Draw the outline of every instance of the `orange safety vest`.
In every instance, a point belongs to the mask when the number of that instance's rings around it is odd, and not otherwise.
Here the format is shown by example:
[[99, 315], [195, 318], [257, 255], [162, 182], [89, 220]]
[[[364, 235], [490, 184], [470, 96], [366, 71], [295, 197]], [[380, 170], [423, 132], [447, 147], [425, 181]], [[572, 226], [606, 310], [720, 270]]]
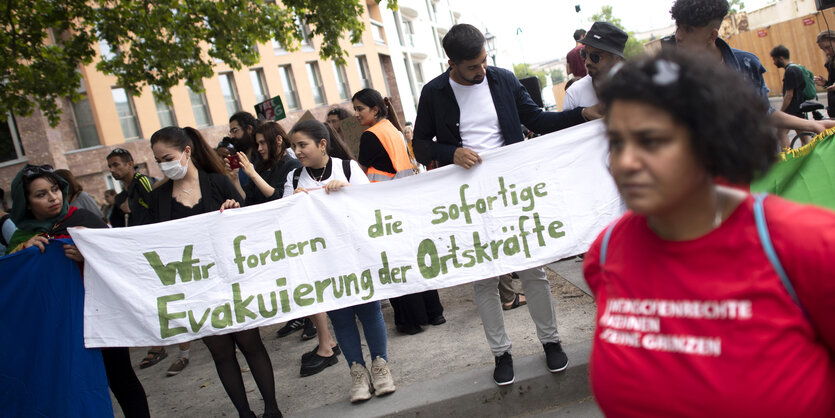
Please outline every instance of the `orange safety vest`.
[[387, 181], [409, 176], [415, 174], [404, 139], [400, 133], [389, 120], [384, 119], [366, 130], [372, 132], [379, 140], [388, 154], [396, 173], [391, 173], [379, 170], [373, 167], [368, 167], [366, 174], [371, 182]]

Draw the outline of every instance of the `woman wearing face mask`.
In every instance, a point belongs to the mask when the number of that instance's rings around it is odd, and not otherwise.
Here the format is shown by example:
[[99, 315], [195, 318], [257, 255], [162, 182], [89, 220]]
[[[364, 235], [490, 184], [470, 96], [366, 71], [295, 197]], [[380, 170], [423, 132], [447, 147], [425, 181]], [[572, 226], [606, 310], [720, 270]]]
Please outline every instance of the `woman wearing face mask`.
[[[152, 150], [161, 170], [170, 180], [153, 191], [151, 197], [150, 214], [154, 222], [173, 220], [208, 212], [239, 207], [240, 196], [225, 174], [220, 159], [195, 128], [166, 127], [154, 133], [150, 140]], [[240, 417], [254, 417], [248, 402], [239, 364], [235, 354], [235, 347], [241, 348], [265, 403], [265, 417], [281, 417], [277, 404], [273, 371], [270, 359], [261, 339], [258, 328], [226, 334], [204, 337], [203, 341], [209, 349], [221, 381]]]
[[[386, 326], [382, 315], [380, 302], [376, 301], [328, 312], [340, 347], [350, 368], [353, 383], [350, 392], [350, 402], [358, 402], [370, 399], [373, 393], [379, 396], [395, 392], [395, 386], [388, 367]], [[369, 181], [356, 162], [339, 158], [334, 155], [350, 155], [336, 135], [329, 127], [315, 120], [308, 120], [296, 124], [290, 132], [291, 145], [303, 167], [290, 173], [285, 184], [285, 196], [294, 193], [303, 193], [322, 188], [328, 193], [335, 192], [352, 184], [368, 184]], [[363, 323], [363, 330], [372, 360], [371, 374], [366, 367], [356, 317]]]
[[[27, 165], [16, 175], [12, 183], [13, 206], [11, 216], [18, 228], [10, 239], [8, 254], [30, 247], [36, 247], [43, 253], [51, 238], [70, 238], [67, 227], [103, 228], [107, 227], [99, 216], [86, 210], [70, 206], [67, 198], [69, 186], [65, 180], [56, 175], [52, 167], [48, 165], [39, 166]], [[128, 348], [105, 348], [101, 350], [109, 385], [126, 417], [150, 417], [145, 391], [132, 368]], [[66, 244], [63, 247], [67, 257], [77, 262], [80, 269], [84, 260], [81, 254], [74, 245]]]
[[[396, 115], [389, 101], [384, 99], [375, 89], [363, 89], [355, 94], [352, 99], [357, 118], [361, 125], [368, 127], [360, 138], [359, 162], [372, 182], [389, 181], [415, 174], [410, 156], [402, 135]], [[402, 333], [413, 335], [423, 331], [422, 325], [440, 325], [446, 322], [443, 313], [443, 309], [437, 289], [389, 299], [394, 310], [396, 329]]]
[[831, 262], [835, 241], [835, 214], [828, 210], [793, 203], [774, 196], [756, 196], [713, 183], [718, 176], [736, 183], [747, 183], [770, 168], [778, 143], [764, 105], [746, 81], [723, 65], [707, 58], [666, 52], [627, 63], [598, 89], [609, 140], [609, 169], [629, 212], [606, 229], [592, 245], [584, 260], [584, 274], [599, 306], [589, 371], [596, 401], [607, 416], [656, 416], [835, 417], [835, 265]]

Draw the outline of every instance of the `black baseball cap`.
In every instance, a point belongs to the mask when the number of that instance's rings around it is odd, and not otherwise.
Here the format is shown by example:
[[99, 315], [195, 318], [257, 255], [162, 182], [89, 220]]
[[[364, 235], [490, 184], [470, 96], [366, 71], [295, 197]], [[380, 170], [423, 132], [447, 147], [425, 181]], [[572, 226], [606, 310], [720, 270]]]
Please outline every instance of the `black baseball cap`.
[[595, 22], [580, 43], [611, 53], [620, 57], [624, 58], [623, 52], [628, 38], [628, 34], [613, 24], [606, 22]]

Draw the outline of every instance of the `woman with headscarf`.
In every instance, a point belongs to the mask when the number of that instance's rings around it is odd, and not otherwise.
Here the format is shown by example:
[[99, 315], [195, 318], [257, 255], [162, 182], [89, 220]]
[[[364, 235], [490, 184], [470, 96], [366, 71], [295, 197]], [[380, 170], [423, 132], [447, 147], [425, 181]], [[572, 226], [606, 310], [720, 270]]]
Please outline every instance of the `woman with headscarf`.
[[[68, 183], [56, 174], [50, 165], [26, 165], [16, 176], [12, 183], [13, 206], [11, 216], [18, 229], [11, 237], [7, 251], [10, 254], [29, 247], [37, 247], [43, 253], [50, 239], [70, 238], [67, 229], [71, 227], [107, 228], [100, 216], [87, 210], [71, 206], [67, 198], [69, 187]], [[144, 388], [132, 369], [128, 347], [120, 348], [105, 348], [101, 350], [105, 368], [109, 384], [126, 417], [150, 417]], [[80, 268], [84, 261], [82, 255], [74, 245], [64, 244], [63, 248], [67, 257], [77, 262]]]

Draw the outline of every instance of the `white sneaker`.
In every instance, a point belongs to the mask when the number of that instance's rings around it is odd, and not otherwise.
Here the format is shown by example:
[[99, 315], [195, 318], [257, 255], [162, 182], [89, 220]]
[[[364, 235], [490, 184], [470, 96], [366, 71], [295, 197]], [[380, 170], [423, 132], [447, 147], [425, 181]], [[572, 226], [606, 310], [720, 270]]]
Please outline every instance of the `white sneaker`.
[[392, 393], [396, 390], [389, 368], [385, 359], [379, 356], [373, 360], [371, 370], [371, 379], [376, 395], [380, 396]]
[[351, 367], [350, 372], [352, 379], [352, 386], [350, 392], [350, 401], [353, 403], [367, 400], [371, 398], [372, 396], [373, 389], [371, 385], [371, 379], [368, 370], [362, 365], [358, 363], [353, 363]]

